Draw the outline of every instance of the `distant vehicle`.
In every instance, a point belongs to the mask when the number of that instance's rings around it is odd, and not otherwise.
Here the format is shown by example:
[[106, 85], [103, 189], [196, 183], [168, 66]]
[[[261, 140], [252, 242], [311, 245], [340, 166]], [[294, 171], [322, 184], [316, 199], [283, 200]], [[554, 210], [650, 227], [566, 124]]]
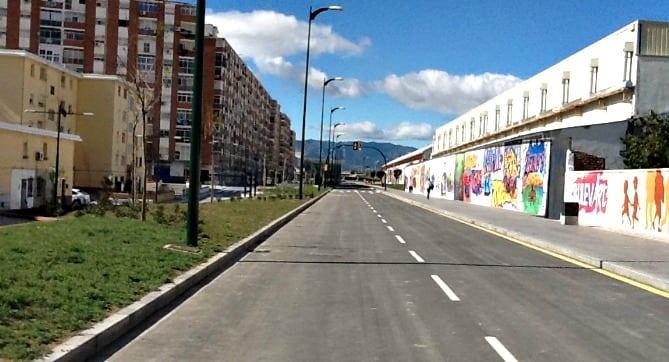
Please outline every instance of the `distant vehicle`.
[[72, 209], [78, 209], [83, 208], [91, 203], [91, 199], [90, 194], [87, 193], [79, 189], [73, 188], [72, 191]]

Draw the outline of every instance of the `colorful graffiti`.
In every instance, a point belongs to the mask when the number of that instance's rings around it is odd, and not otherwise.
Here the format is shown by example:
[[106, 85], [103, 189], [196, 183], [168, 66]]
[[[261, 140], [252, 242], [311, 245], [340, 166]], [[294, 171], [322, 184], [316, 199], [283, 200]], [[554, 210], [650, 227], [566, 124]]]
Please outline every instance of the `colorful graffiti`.
[[550, 142], [535, 142], [522, 144], [494, 147], [448, 156], [431, 160], [415, 165], [407, 166], [402, 173], [409, 176], [405, 189], [409, 191], [425, 193], [426, 180], [432, 180], [439, 191], [432, 196], [463, 201], [479, 205], [511, 209], [539, 215], [545, 214], [547, 182], [549, 169]]
[[549, 166], [547, 161], [550, 150], [550, 143], [541, 141], [529, 143], [521, 145], [522, 152], [524, 159], [522, 163], [523, 170], [522, 172], [523, 178], [521, 182], [522, 188], [522, 198], [523, 210], [527, 213], [538, 215], [545, 215], [546, 202], [544, 195], [547, 188], [548, 170]]
[[565, 202], [579, 202], [579, 224], [586, 225], [625, 229], [633, 232], [650, 233], [666, 232], [669, 219], [669, 169], [658, 169], [656, 170], [616, 170], [590, 171], [568, 171], [565, 176]]

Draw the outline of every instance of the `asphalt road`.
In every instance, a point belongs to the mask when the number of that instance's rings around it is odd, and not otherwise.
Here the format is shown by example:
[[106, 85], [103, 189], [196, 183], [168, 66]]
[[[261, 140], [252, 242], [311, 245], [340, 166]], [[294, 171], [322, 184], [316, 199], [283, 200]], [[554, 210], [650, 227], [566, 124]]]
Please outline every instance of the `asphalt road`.
[[666, 361], [669, 353], [669, 304], [666, 299], [454, 221], [369, 190], [335, 190], [297, 217], [245, 258], [124, 345], [117, 345], [98, 358], [120, 361], [496, 361]]

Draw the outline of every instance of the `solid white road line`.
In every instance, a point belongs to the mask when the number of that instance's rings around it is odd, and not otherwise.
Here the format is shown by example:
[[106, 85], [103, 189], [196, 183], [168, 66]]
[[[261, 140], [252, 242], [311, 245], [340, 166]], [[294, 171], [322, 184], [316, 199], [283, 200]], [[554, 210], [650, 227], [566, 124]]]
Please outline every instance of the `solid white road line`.
[[424, 262], [424, 258], [423, 260], [415, 251], [411, 250], [409, 250], [409, 253], [415, 258], [417, 262], [422, 263]]
[[448, 297], [451, 301], [461, 301], [458, 297], [444, 281], [437, 275], [431, 275], [431, 277], [435, 282], [442, 290]]
[[395, 235], [395, 238], [402, 244], [406, 244], [405, 240], [399, 235]]
[[500, 356], [505, 362], [516, 362], [517, 360], [505, 347], [496, 337], [486, 336], [485, 339], [491, 346]]
[[387, 227], [390, 232], [391, 230], [391, 232], [395, 230], [392, 228], [393, 227], [388, 225]]
[[382, 215], [380, 214], [376, 215], [380, 218], [382, 218]]
[[384, 224], [388, 222], [384, 219], [381, 219], [382, 223], [384, 223]]

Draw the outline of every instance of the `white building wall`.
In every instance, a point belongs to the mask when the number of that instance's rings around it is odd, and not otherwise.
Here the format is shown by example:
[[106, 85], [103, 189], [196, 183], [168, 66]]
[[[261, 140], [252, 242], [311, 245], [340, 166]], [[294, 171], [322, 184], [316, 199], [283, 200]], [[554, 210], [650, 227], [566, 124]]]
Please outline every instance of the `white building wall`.
[[[436, 130], [435, 140], [445, 140], [435, 143], [435, 154], [449, 150], [449, 130], [453, 133], [451, 146], [456, 146], [471, 141], [471, 118], [475, 119], [475, 139], [480, 139], [478, 131], [481, 116], [487, 113], [488, 117], [486, 130], [492, 134], [503, 129], [541, 115], [541, 89], [546, 87], [546, 111], [559, 113], [563, 106], [563, 79], [569, 77], [567, 104], [625, 87], [625, 44], [632, 49], [637, 49], [637, 45], [639, 22], [634, 22], [613, 33], [521, 83], [463, 114], [454, 120]], [[623, 102], [580, 115], [568, 116], [559, 120], [553, 129], [585, 125], [620, 121], [633, 115], [635, 107], [633, 102]], [[634, 86], [637, 82], [638, 57], [635, 51], [631, 66], [631, 79]], [[591, 73], [593, 64], [597, 65], [596, 93], [591, 95]], [[498, 106], [500, 111], [500, 130], [495, 130], [495, 113]], [[523, 118], [524, 95], [529, 97], [527, 117]], [[512, 105], [510, 125], [507, 122], [509, 101]], [[459, 129], [458, 142], [454, 145], [456, 128]], [[465, 130], [463, 139], [463, 126]]]

